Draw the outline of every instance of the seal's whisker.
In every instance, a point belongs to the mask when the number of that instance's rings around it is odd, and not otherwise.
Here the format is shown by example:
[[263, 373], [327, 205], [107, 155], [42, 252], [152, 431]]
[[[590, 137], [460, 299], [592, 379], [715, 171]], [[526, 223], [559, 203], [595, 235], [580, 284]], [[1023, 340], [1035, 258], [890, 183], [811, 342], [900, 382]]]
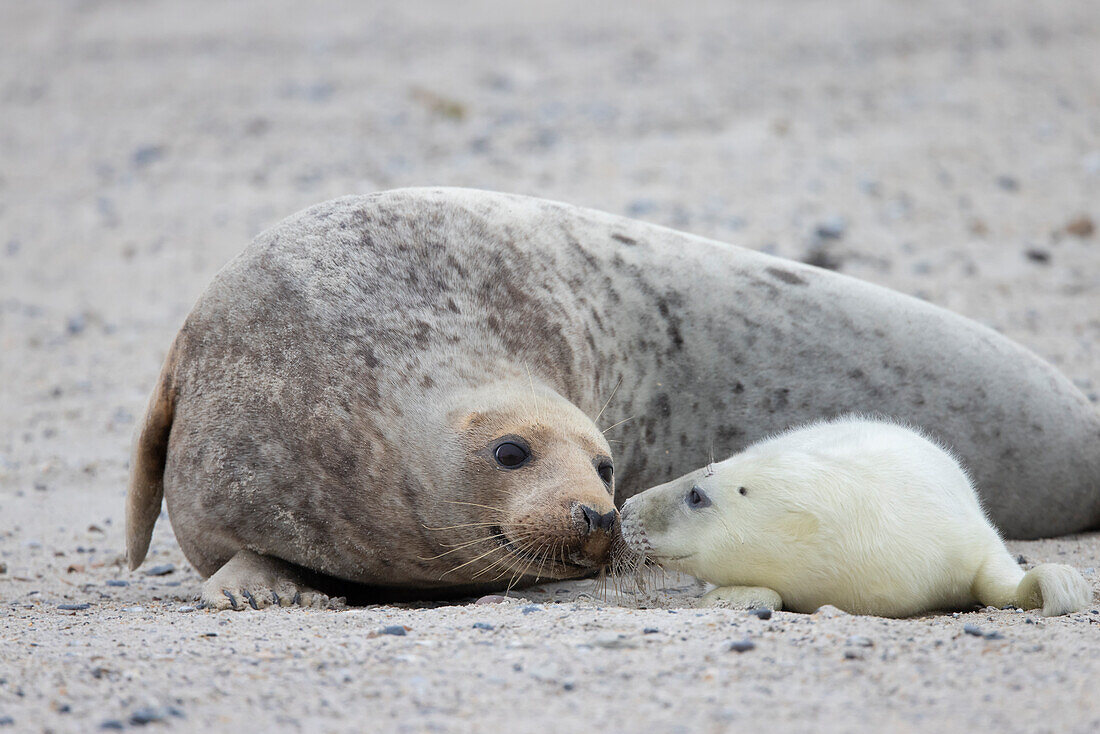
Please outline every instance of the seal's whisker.
[[[527, 548], [531, 547], [535, 543], [530, 539], [534, 537], [534, 533], [528, 533], [527, 535], [511, 540], [512, 545], [519, 543], [518, 547], [514, 548], [513, 553], [521, 553], [525, 552]], [[484, 568], [473, 574], [472, 578], [476, 578], [488, 572], [496, 566], [508, 563], [512, 558], [510, 554], [506, 554]], [[506, 568], [504, 573], [511, 569]]]
[[605, 433], [633, 419], [636, 416], [631, 416], [611, 425], [607, 428], [602, 430], [602, 433]]
[[434, 560], [485, 541], [495, 540], [506, 536], [502, 533], [498, 533], [492, 535], [475, 539], [452, 545], [443, 545], [450, 549], [435, 556], [427, 558], [419, 557], [419, 560]]
[[[489, 521], [485, 522], [479, 522], [437, 527], [422, 525], [424, 529], [435, 531], [448, 530], [464, 528], [498, 526], [502, 526], [506, 524], [498, 521]], [[506, 523], [508, 528], [518, 527], [538, 527], [537, 523], [525, 522]]]
[[611, 393], [597, 414], [593, 419], [593, 423], [598, 424], [598, 421], [614, 397], [622, 383], [624, 376], [620, 375]]
[[474, 503], [460, 501], [444, 500], [440, 501], [451, 504], [466, 505], [489, 510], [501, 513], [502, 516], [506, 514], [505, 508], [495, 507]]
[[496, 545], [495, 547], [478, 556], [477, 557], [452, 568], [442, 574], [439, 578], [441, 579], [445, 576], [478, 561], [496, 551], [505, 551], [504, 546]]
[[[538, 553], [528, 553], [528, 559], [526, 564], [522, 568], [517, 576], [517, 580], [527, 576], [528, 571], [538, 557]], [[532, 547], [537, 547], [537, 544], [532, 544]]]
[[548, 557], [550, 546], [544, 546], [539, 554], [539, 562], [537, 567], [535, 570], [535, 576], [537, 582], [541, 577], [542, 570]]
[[[512, 589], [517, 582], [525, 576], [527, 568], [530, 567], [531, 559], [526, 564], [521, 567], [513, 567], [513, 574], [506, 589], [506, 593]], [[538, 546], [537, 540], [530, 540], [525, 546], [522, 552], [527, 553], [530, 549]]]

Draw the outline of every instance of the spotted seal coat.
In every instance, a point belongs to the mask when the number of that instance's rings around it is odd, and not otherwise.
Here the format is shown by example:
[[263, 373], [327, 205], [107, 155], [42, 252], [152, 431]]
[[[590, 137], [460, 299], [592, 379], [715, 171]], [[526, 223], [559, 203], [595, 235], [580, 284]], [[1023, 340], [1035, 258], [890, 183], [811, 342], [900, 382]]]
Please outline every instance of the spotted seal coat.
[[[1100, 420], [1093, 405], [1051, 365], [993, 331], [931, 304], [843, 275], [629, 219], [533, 198], [464, 189], [410, 189], [337, 199], [307, 209], [266, 231], [219, 273], [195, 306], [172, 346], [136, 441], [127, 509], [129, 562], [136, 567], [145, 555], [163, 493], [180, 547], [208, 581], [203, 592], [208, 603], [240, 605], [245, 591], [260, 604], [316, 588], [308, 580], [337, 578], [390, 589], [480, 588], [588, 573], [606, 558], [611, 488], [619, 501], [701, 464], [711, 452], [726, 455], [794, 423], [856, 411], [903, 418], [958, 450], [997, 526], [1010, 537], [1029, 538], [1094, 528], [1100, 520]], [[514, 472], [503, 469], [491, 453], [511, 435], [530, 461]]]

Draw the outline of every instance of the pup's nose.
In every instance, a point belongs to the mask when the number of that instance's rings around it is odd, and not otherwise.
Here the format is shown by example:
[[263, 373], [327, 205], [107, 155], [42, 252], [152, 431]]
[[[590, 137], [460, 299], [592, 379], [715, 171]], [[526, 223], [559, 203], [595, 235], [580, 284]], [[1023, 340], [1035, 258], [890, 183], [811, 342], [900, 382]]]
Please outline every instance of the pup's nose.
[[616, 513], [614, 509], [606, 513], [601, 514], [596, 510], [586, 505], [582, 505], [580, 509], [582, 513], [584, 523], [581, 529], [583, 534], [588, 535], [598, 530], [602, 530], [606, 533], [610, 533], [614, 525], [616, 517]]

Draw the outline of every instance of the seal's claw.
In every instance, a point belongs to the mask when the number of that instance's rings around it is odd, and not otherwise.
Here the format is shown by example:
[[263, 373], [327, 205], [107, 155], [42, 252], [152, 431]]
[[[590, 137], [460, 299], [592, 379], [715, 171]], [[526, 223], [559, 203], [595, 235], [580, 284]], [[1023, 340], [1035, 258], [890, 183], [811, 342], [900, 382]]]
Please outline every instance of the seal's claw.
[[231, 606], [235, 611], [241, 608], [238, 603], [237, 599], [235, 597], [230, 591], [226, 589], [222, 589], [222, 592], [225, 597], [228, 598]]
[[295, 567], [280, 560], [244, 550], [239, 552], [204, 583], [200, 603], [206, 607], [218, 610], [232, 609], [238, 611], [248, 608], [260, 610], [270, 606], [283, 606], [298, 605], [311, 608], [324, 609], [340, 608], [344, 603], [343, 599], [335, 600], [303, 584]]

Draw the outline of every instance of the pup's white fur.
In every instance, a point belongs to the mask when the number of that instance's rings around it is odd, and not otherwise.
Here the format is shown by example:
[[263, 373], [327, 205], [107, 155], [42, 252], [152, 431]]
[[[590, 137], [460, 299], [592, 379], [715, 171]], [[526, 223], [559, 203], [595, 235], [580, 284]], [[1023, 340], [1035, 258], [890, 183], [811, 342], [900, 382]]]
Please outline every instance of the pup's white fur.
[[[1040, 608], [1046, 617], [1079, 611], [1091, 603], [1091, 590], [1079, 572], [1066, 565], [1042, 564], [1024, 574], [983, 512], [968, 476], [949, 452], [915, 430], [887, 421], [848, 417], [795, 429], [751, 446], [742, 453], [635, 496], [622, 507], [622, 529], [628, 545], [665, 565], [689, 573], [719, 586], [704, 597], [705, 601], [810, 612], [828, 603], [853, 613], [900, 617], [933, 610], [963, 608], [975, 604]], [[693, 506], [688, 497], [696, 487], [703, 501]]]

